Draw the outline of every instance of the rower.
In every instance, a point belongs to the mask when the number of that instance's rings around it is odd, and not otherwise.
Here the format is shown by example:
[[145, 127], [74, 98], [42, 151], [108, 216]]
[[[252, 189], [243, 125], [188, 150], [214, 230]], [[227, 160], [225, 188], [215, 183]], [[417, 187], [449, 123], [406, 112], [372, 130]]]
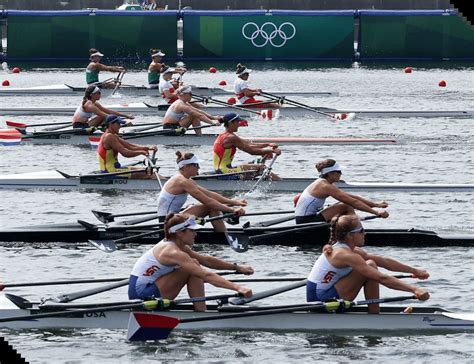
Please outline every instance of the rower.
[[[382, 267], [391, 271], [411, 273], [414, 278], [426, 280], [429, 276], [428, 271], [403, 264], [394, 259], [369, 253], [363, 249], [365, 236], [365, 232], [358, 215], [337, 215], [331, 221], [331, 245], [327, 245], [323, 248], [323, 252], [315, 263], [308, 277], [307, 286], [307, 301], [325, 301], [333, 299], [342, 299], [351, 301], [355, 299], [362, 287], [364, 288], [365, 299], [379, 299], [379, 284], [397, 290], [411, 292], [420, 300], [428, 300], [430, 296], [427, 290], [406, 283], [392, 276], [380, 272], [377, 267]], [[380, 313], [379, 304], [372, 304], [368, 306], [368, 313]]]
[[236, 95], [239, 104], [250, 105], [255, 108], [280, 108], [281, 106], [277, 103], [272, 103], [264, 102], [263, 100], [255, 99], [254, 96], [261, 94], [262, 90], [260, 89], [253, 89], [249, 87], [249, 83], [248, 81], [251, 70], [245, 66], [238, 63], [236, 73], [237, 77], [234, 82], [234, 91]]
[[[119, 152], [123, 156], [129, 158], [142, 155], [146, 157], [149, 155], [149, 151], [157, 151], [157, 146], [145, 146], [131, 143], [126, 141], [119, 136], [119, 129], [127, 123], [120, 117], [116, 115], [108, 115], [103, 123], [107, 128], [100, 140], [98, 148], [98, 159], [101, 173], [108, 173], [126, 171], [139, 168], [130, 166], [126, 167], [122, 167], [118, 160], [118, 156]], [[142, 179], [157, 179], [156, 174], [148, 174], [145, 172], [138, 172], [134, 173], [119, 175], [123, 178]]]
[[[280, 155], [281, 151], [276, 143], [254, 143], [239, 137], [236, 133], [242, 120], [238, 114], [234, 113], [229, 113], [224, 116], [222, 120], [225, 128], [225, 132], [221, 133], [215, 140], [213, 148], [213, 163], [215, 171], [220, 174], [235, 173], [246, 171], [253, 171], [256, 173], [244, 173], [235, 177], [238, 179], [252, 179], [257, 173], [262, 172], [265, 166], [264, 164], [242, 164], [238, 166], [232, 166], [233, 159], [237, 149], [241, 150], [252, 155], [258, 155], [271, 158], [273, 154]], [[269, 180], [280, 180], [281, 178], [272, 172], [269, 176]]]
[[86, 69], [86, 81], [88, 85], [96, 85], [100, 84], [100, 87], [105, 88], [113, 88], [117, 85], [114, 81], [102, 83], [99, 82], [99, 75], [100, 71], [117, 72], [125, 72], [124, 68], [120, 66], [107, 66], [100, 63], [101, 60], [104, 55], [95, 48], [91, 48], [89, 51], [90, 57], [90, 62]]
[[175, 68], [164, 66], [161, 72], [159, 84], [159, 91], [164, 99], [166, 100], [168, 104], [172, 104], [174, 101], [178, 100], [178, 96], [175, 92], [176, 89], [182, 85], [177, 81], [173, 80], [172, 75], [176, 73], [183, 74], [186, 70], [183, 68]]
[[[355, 210], [364, 211], [383, 218], [387, 218], [390, 214], [385, 210], [374, 210], [374, 208], [388, 208], [388, 203], [384, 201], [372, 201], [359, 196], [347, 193], [338, 188], [335, 184], [340, 180], [342, 173], [342, 167], [332, 159], [326, 159], [315, 164], [320, 176], [303, 191], [297, 201], [295, 209], [295, 220], [297, 224], [313, 222], [329, 222], [335, 215], [348, 214], [355, 214]], [[339, 202], [324, 209], [324, 203], [329, 196], [339, 201]]]
[[[165, 239], [157, 244], [138, 259], [133, 268], [130, 277], [128, 294], [130, 299], [136, 299], [163, 298], [171, 300], [178, 296], [182, 288], [186, 285], [190, 297], [205, 297], [204, 283], [207, 282], [217, 287], [233, 290], [245, 297], [250, 297], [252, 293], [251, 289], [240, 286], [227, 280], [215, 273], [207, 270], [202, 267], [220, 270], [234, 270], [239, 273], [249, 275], [254, 273], [253, 269], [249, 266], [230, 263], [215, 257], [199, 254], [192, 249], [195, 240], [197, 225], [194, 217], [187, 214], [169, 214], [166, 218], [164, 227]], [[194, 302], [194, 311], [206, 311], [206, 306], [205, 302]]]
[[[221, 215], [221, 212], [232, 213], [241, 216], [245, 214], [243, 207], [247, 205], [247, 201], [243, 200], [231, 199], [224, 197], [217, 193], [208, 190], [200, 186], [191, 178], [199, 174], [200, 162], [194, 154], [190, 153], [182, 153], [176, 151], [177, 159], [177, 166], [179, 173], [169, 179], [164, 185], [158, 197], [158, 212], [159, 220], [162, 222], [169, 213], [176, 213], [180, 212], [189, 195], [190, 195], [201, 203], [193, 205], [185, 209], [183, 212], [200, 217], [204, 217], [208, 216], [212, 217]], [[214, 220], [212, 223], [216, 232], [226, 232], [227, 230], [222, 220]]]
[[[163, 119], [163, 129], [175, 130], [181, 128], [181, 127], [186, 128], [190, 127], [191, 125], [195, 128], [199, 127], [202, 121], [216, 126], [220, 125], [221, 116], [213, 116], [199, 109], [191, 104], [192, 94], [191, 86], [181, 86], [176, 91], [176, 95], [178, 98], [167, 110]], [[202, 136], [202, 132], [199, 128], [194, 130], [196, 135]]]
[[[101, 91], [99, 87], [95, 85], [91, 85], [86, 88], [84, 96], [81, 105], [80, 104], [73, 115], [72, 124], [73, 128], [82, 128], [80, 129], [99, 126], [105, 119], [109, 115], [114, 115], [129, 119], [134, 119], [133, 116], [115, 111], [107, 108], [103, 106], [98, 102], [101, 97]], [[126, 125], [132, 125], [130, 123]]]
[[[162, 63], [162, 57], [166, 56], [161, 50], [157, 49], [150, 49], [150, 53], [152, 60], [148, 68], [148, 82], [149, 88], [154, 89], [159, 89], [162, 71], [163, 72], [166, 70], [172, 74], [174, 73], [178, 73], [181, 75], [186, 71], [186, 67], [175, 67], [174, 69], [170, 68], [166, 64]], [[169, 81], [174, 89], [177, 88], [172, 85], [171, 77], [169, 77]], [[168, 84], [166, 81], [163, 85], [163, 87]]]

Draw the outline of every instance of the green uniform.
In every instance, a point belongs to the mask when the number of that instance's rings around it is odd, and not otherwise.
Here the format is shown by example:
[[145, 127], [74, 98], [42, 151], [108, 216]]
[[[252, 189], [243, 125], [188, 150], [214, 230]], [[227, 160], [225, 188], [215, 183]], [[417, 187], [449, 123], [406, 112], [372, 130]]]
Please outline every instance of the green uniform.
[[91, 70], [88, 68], [90, 67], [86, 68], [86, 83], [89, 85], [100, 82], [99, 81], [99, 72], [101, 71]]

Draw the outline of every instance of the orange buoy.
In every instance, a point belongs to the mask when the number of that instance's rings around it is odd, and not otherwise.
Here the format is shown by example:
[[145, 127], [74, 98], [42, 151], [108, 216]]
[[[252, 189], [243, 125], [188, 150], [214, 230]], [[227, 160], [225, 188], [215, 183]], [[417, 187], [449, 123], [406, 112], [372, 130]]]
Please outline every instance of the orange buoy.
[[445, 80], [441, 80], [441, 82], [440, 80], [438, 84], [439, 86], [440, 87], [446, 87], [446, 85], [447, 85]]
[[216, 73], [217, 71], [215, 67], [210, 67], [209, 70], [210, 73]]
[[405, 67], [404, 72], [407, 73], [412, 73], [412, 68], [410, 67]]
[[21, 69], [19, 67], [15, 67], [12, 69], [12, 73], [17, 74], [21, 72]]
[[228, 104], [232, 104], [232, 105], [236, 104], [236, 100], [237, 101], [234, 97], [229, 97], [231, 98], [228, 98], [227, 102]]
[[301, 197], [301, 193], [297, 193], [299, 194], [295, 195], [293, 199], [294, 206], [295, 208], [298, 202], [300, 197]]
[[2, 86], [10, 86], [10, 82], [8, 80], [4, 80], [2, 83]]
[[228, 83], [224, 80], [221, 80], [219, 83], [220, 86], [226, 86], [227, 84]]

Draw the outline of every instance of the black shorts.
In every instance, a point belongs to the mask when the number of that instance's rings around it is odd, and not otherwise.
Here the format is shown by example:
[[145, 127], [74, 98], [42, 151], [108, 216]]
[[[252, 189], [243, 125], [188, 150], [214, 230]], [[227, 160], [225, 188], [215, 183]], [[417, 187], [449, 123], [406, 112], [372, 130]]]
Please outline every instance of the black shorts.
[[301, 224], [315, 222], [326, 222], [325, 218], [324, 217], [321, 213], [319, 213], [315, 215], [301, 216], [296, 216], [295, 219], [296, 224]]

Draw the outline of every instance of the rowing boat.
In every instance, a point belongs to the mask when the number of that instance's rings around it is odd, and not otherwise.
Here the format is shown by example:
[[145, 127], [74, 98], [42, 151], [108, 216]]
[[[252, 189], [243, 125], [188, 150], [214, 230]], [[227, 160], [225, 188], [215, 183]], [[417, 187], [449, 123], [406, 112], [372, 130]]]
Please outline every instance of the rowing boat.
[[[75, 130], [50, 132], [44, 131], [27, 132], [23, 134], [18, 133], [11, 129], [0, 130], [0, 145], [15, 145], [26, 142], [32, 144], [58, 144], [79, 145], [94, 146], [98, 145], [102, 133], [97, 131], [92, 134], [88, 134], [85, 130]], [[120, 133], [121, 137], [136, 144], [151, 145], [207, 145], [212, 146], [219, 134], [205, 134], [198, 136], [190, 131], [186, 134], [182, 135], [164, 135], [162, 130], [152, 132], [126, 132]], [[387, 144], [395, 144], [396, 140], [392, 139], [376, 138], [324, 138], [302, 137], [255, 137], [245, 138], [251, 142], [262, 143], [276, 143], [280, 145], [343, 145], [356, 144], [360, 145]]]
[[[0, 241], [4, 243], [12, 243], [16, 242], [27, 243], [83, 243], [92, 240], [117, 240], [150, 231], [152, 225], [126, 225], [118, 224], [114, 225], [94, 224], [81, 221], [67, 224], [52, 224], [6, 228], [0, 230]], [[329, 227], [312, 223], [306, 224], [263, 227], [249, 225], [249, 227], [229, 228], [228, 232], [234, 237], [241, 240], [252, 236], [251, 245], [274, 245], [318, 247], [327, 243], [329, 239]], [[364, 243], [368, 246], [391, 246], [414, 247], [433, 246], [437, 247], [458, 246], [474, 246], [474, 235], [441, 235], [431, 231], [421, 230], [412, 228], [406, 229], [372, 229], [368, 228]], [[215, 232], [212, 228], [202, 228], [197, 231], [196, 244], [228, 245], [228, 240], [224, 233]], [[163, 237], [162, 233], [158, 233], [134, 240], [133, 244], [154, 244]], [[266, 237], [256, 239], [257, 235]]]
[[[0, 96], [29, 96], [33, 95], [38, 96], [83, 96], [85, 91], [86, 87], [75, 86], [71, 86], [67, 84], [57, 84], [59, 85], [39, 86], [23, 88], [18, 88], [6, 87], [0, 88]], [[152, 89], [145, 86], [137, 86], [123, 85], [118, 88], [116, 93], [124, 95], [137, 96], [161, 96], [160, 92], [156, 89]], [[231, 96], [235, 95], [233, 90], [227, 89], [208, 87], [191, 86], [193, 93], [202, 96]], [[338, 92], [306, 91], [268, 91], [279, 96], [299, 96], [318, 97], [337, 96]], [[114, 89], [103, 89], [101, 91], [103, 95], [110, 95]]]
[[[444, 332], [466, 332], [474, 330], [474, 314], [468, 313], [455, 313], [436, 307], [413, 307], [412, 313], [402, 313], [406, 307], [396, 306], [382, 306], [380, 315], [368, 314], [366, 307], [354, 307], [343, 313], [330, 313], [323, 311], [310, 311], [302, 309], [287, 313], [280, 313], [258, 316], [205, 320], [179, 324], [177, 329], [188, 330], [252, 330], [307, 331], [314, 332], [337, 331], [352, 332], [365, 331], [374, 331], [388, 333], [399, 331]], [[0, 319], [16, 316], [31, 316], [30, 320], [13, 321], [0, 323], [0, 328], [19, 329], [50, 329], [54, 328], [75, 329], [127, 329], [131, 310], [127, 309], [120, 310], [102, 311], [99, 306], [96, 312], [82, 313], [73, 311], [81, 308], [92, 307], [82, 304], [67, 304], [72, 314], [65, 316], [36, 319], [34, 315], [60, 309], [64, 310], [66, 306], [50, 304], [41, 309], [39, 302], [30, 302], [21, 297], [15, 296], [10, 299], [3, 293], [0, 297]], [[206, 318], [233, 313], [255, 312], [272, 309], [286, 308], [289, 306], [253, 306], [209, 305], [206, 312], [194, 312], [191, 305], [175, 305], [172, 310], [158, 311], [140, 311], [146, 313], [157, 313], [182, 320], [190, 318]], [[20, 306], [13, 302], [21, 302]]]
[[[354, 113], [356, 117], [367, 118], [437, 118], [442, 117], [465, 118], [472, 118], [474, 115], [474, 110], [453, 110], [449, 111], [437, 110], [356, 110], [315, 107], [314, 109], [320, 112], [341, 115]], [[0, 108], [0, 115], [73, 115], [77, 107], [4, 107]], [[123, 113], [148, 115], [163, 116], [170, 105], [165, 104], [157, 105], [152, 105], [142, 102], [136, 103], [108, 105], [104, 107]], [[280, 117], [287, 117], [294, 118], [307, 116], [320, 118], [325, 116], [302, 107], [290, 106], [285, 106], [279, 109], [279, 113]], [[236, 112], [236, 108], [229, 106], [211, 106], [205, 105], [202, 110], [213, 115], [222, 115], [232, 112]], [[248, 111], [242, 109], [237, 111], [241, 116], [248, 118], [254, 116], [256, 110], [267, 114], [266, 110], [254, 108]]]
[[[160, 186], [157, 180], [119, 178], [121, 177], [101, 176], [100, 174], [72, 175], [55, 170], [42, 171], [0, 176], [0, 189], [28, 189], [71, 190], [82, 189], [105, 190], [145, 190], [160, 191]], [[367, 182], [339, 182], [336, 186], [348, 192], [400, 191], [405, 192], [474, 192], [474, 184], [443, 184], [421, 183], [389, 183]], [[226, 175], [216, 175], [209, 174], [194, 177], [198, 184], [207, 189], [213, 191], [245, 192], [253, 188], [257, 180], [218, 179]], [[264, 180], [259, 183], [259, 189], [266, 192], [302, 192], [315, 178], [294, 178], [284, 178], [279, 181], [272, 181]], [[164, 178], [160, 180], [164, 184], [168, 179]]]

